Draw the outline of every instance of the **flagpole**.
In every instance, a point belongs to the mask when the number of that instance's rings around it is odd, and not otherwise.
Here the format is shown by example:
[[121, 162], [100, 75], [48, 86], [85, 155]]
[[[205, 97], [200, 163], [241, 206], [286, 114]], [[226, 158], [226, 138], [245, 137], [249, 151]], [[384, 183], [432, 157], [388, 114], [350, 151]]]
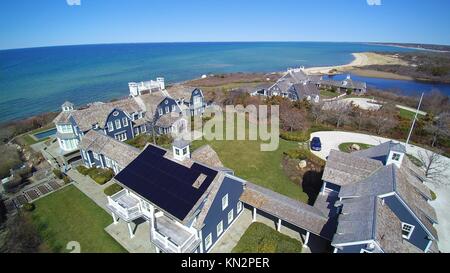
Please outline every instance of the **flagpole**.
[[417, 108], [413, 122], [411, 127], [410, 130], [408, 137], [406, 141], [405, 146], [407, 149], [407, 146], [410, 140], [417, 118], [421, 105], [423, 99], [424, 93], [422, 93], [419, 103], [418, 107]]

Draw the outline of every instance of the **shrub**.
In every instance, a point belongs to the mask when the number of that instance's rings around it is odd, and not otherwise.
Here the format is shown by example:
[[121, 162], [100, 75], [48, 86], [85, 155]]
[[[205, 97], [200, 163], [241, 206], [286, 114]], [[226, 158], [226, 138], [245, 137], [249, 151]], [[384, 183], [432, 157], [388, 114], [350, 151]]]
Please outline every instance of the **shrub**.
[[71, 180], [69, 176], [67, 176], [67, 175], [63, 177], [64, 184], [68, 184], [71, 183], [72, 180]]
[[108, 196], [111, 196], [122, 190], [123, 188], [119, 185], [115, 183], [109, 186], [104, 189], [104, 193]]
[[98, 184], [102, 185], [106, 183], [112, 179], [114, 175], [114, 172], [110, 169], [102, 169], [92, 168], [89, 172], [89, 176]]
[[281, 132], [279, 137], [285, 140], [291, 141], [304, 142], [309, 141], [310, 137], [310, 134], [306, 132]]
[[20, 155], [18, 151], [15, 147], [8, 145], [0, 145], [0, 178], [2, 178], [6, 177], [10, 175], [10, 169], [21, 164], [21, 162]]
[[24, 204], [22, 208], [26, 211], [30, 211], [30, 212], [34, 210], [35, 209], [35, 205], [32, 203], [28, 203]]
[[431, 190], [430, 189], [430, 193], [433, 201], [436, 200], [437, 196], [435, 192]]
[[77, 167], [76, 166], [77, 171], [83, 175], [87, 175], [88, 173], [89, 168], [88, 170], [88, 168], [82, 165], [81, 165]]
[[59, 179], [63, 179], [63, 173], [58, 169], [53, 169], [53, 172], [55, 176]]
[[310, 156], [310, 152], [304, 149], [293, 149], [291, 150], [285, 151], [284, 154], [289, 157], [293, 159], [297, 159], [304, 160], [308, 159]]

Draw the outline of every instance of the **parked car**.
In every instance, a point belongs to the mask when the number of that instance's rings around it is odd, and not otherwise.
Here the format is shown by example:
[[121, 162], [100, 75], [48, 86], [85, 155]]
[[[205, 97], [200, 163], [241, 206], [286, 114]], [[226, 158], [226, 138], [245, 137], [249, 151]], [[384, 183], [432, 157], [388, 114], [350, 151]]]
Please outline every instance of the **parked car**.
[[317, 151], [321, 151], [321, 142], [319, 137], [316, 137], [312, 138], [312, 139], [310, 143], [311, 150]]

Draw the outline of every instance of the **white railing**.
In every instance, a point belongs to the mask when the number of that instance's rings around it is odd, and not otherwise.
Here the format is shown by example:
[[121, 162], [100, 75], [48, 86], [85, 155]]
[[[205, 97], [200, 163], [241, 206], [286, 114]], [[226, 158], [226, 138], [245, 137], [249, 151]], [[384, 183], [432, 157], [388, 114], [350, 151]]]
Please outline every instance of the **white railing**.
[[124, 195], [127, 194], [125, 190], [123, 190], [119, 192], [112, 196], [107, 196], [108, 204], [109, 206], [113, 208], [116, 213], [124, 219], [126, 220], [131, 219], [137, 217], [142, 214], [138, 203], [135, 207], [127, 208], [125, 208], [120, 205], [116, 200], [117, 200]]
[[153, 229], [152, 232], [152, 238], [160, 242], [165, 249], [175, 253], [181, 253], [181, 247], [176, 245], [176, 244], [171, 241], [170, 241], [169, 237], [166, 236], [160, 233], [155, 229]]

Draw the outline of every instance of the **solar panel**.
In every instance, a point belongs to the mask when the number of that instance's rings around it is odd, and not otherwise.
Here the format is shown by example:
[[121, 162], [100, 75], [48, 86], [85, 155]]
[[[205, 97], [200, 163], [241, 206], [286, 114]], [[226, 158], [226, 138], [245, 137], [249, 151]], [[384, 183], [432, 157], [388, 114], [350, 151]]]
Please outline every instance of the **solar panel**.
[[[190, 168], [163, 157], [166, 151], [157, 147], [150, 145], [132, 162], [116, 176], [116, 180], [164, 210], [181, 220], [183, 220], [212, 182], [218, 172], [205, 166], [195, 163]], [[198, 189], [192, 186], [201, 173], [206, 176], [204, 181]]]

